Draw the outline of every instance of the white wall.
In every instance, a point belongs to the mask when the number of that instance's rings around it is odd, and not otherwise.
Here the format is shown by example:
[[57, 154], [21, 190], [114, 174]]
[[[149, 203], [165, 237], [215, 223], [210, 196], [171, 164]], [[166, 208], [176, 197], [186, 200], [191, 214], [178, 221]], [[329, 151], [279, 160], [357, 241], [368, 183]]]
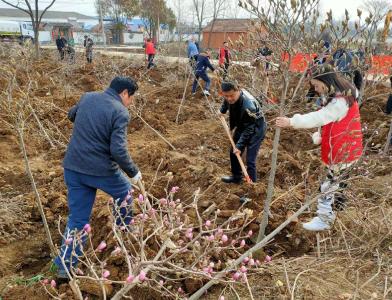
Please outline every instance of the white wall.
[[39, 31], [39, 42], [44, 44], [46, 43], [50, 43], [51, 41], [51, 32], [49, 31]]
[[84, 36], [87, 35], [91, 38], [92, 38], [95, 44], [99, 43], [103, 43], [103, 41], [102, 34], [100, 33], [82, 32], [73, 32], [73, 36], [75, 44], [82, 45], [83, 45], [84, 40]]
[[134, 33], [124, 32], [123, 34], [124, 40], [124, 44], [142, 44], [144, 41], [143, 33]]

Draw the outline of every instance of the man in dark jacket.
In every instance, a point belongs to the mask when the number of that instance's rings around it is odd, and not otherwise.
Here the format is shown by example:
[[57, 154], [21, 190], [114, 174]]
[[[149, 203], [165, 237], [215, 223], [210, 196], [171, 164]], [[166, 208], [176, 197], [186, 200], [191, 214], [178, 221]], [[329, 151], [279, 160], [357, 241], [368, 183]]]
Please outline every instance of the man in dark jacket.
[[63, 60], [65, 55], [65, 48], [67, 44], [67, 40], [62, 36], [64, 35], [59, 35], [57, 39], [56, 40], [56, 45], [60, 55], [60, 59]]
[[210, 62], [209, 57], [210, 59], [210, 51], [208, 50], [198, 55], [197, 56], [197, 60], [195, 70], [195, 77], [192, 88], [192, 94], [193, 96], [196, 92], [197, 87], [199, 78], [202, 78], [205, 82], [204, 95], [208, 96], [210, 95], [209, 90], [211, 82], [211, 81], [207, 74], [207, 68], [214, 72], [216, 70], [215, 69]]
[[230, 156], [232, 176], [222, 176], [222, 181], [226, 183], [241, 183], [243, 175], [237, 158], [236, 153], [242, 154], [246, 148], [247, 151], [246, 158], [247, 171], [253, 183], [257, 181], [256, 160], [259, 149], [266, 133], [266, 124], [264, 116], [259, 103], [250, 93], [245, 90], [240, 90], [236, 83], [230, 82], [223, 82], [221, 86], [222, 94], [225, 99], [220, 110], [221, 115], [229, 111], [229, 116], [230, 130], [234, 131], [233, 138], [235, 145], [235, 149], [231, 149]]
[[127, 107], [133, 103], [134, 94], [138, 88], [137, 83], [130, 78], [122, 77], [117, 77], [112, 80], [109, 88], [103, 93], [92, 92], [84, 94], [76, 105], [72, 107], [68, 114], [68, 118], [74, 123], [73, 133], [63, 162], [64, 172], [64, 177], [68, 192], [68, 199], [69, 215], [60, 254], [54, 262], [58, 269], [58, 278], [67, 278], [67, 271], [72, 266], [76, 266], [77, 258], [72, 254], [74, 250], [77, 256], [81, 254], [80, 245], [67, 242], [75, 233], [83, 229], [89, 222], [97, 190], [102, 190], [113, 198], [117, 208], [114, 212], [117, 225], [129, 226], [131, 218], [131, 184], [123, 172], [131, 178], [131, 182], [135, 184], [141, 180], [141, 174], [138, 168], [129, 155], [127, 143], [127, 129], [130, 118]]

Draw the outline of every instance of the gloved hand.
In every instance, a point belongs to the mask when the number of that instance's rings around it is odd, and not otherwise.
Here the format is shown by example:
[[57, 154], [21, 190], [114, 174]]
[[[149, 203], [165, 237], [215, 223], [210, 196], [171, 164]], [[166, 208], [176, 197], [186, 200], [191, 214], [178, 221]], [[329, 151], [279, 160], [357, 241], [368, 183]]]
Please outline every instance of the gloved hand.
[[131, 178], [131, 183], [135, 185], [139, 182], [138, 181], [142, 179], [142, 175], [140, 171], [135, 175], [135, 176]]
[[320, 145], [322, 140], [321, 137], [321, 136], [320, 132], [316, 131], [318, 132], [313, 133], [312, 138], [314, 144], [316, 145]]

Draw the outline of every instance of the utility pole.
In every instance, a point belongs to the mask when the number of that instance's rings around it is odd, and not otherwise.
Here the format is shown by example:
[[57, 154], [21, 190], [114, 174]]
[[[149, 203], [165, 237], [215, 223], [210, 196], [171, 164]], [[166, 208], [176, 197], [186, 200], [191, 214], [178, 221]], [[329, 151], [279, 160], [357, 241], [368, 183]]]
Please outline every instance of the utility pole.
[[101, 32], [103, 40], [104, 45], [105, 49], [107, 45], [106, 42], [106, 38], [104, 26], [103, 20], [102, 5], [102, 0], [99, 0], [98, 5], [99, 3], [99, 12], [100, 22], [101, 30], [102, 30]]

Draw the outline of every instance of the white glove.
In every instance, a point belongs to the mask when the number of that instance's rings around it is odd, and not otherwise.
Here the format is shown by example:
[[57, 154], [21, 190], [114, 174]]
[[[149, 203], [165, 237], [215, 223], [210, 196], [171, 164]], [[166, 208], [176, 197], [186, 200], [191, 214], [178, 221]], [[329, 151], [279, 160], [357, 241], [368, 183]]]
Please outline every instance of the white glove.
[[316, 145], [320, 145], [322, 140], [320, 132], [316, 131], [318, 132], [313, 133], [312, 138], [314, 144]]
[[135, 175], [135, 176], [131, 178], [131, 183], [135, 185], [139, 182], [138, 181], [142, 179], [142, 175], [140, 171]]

